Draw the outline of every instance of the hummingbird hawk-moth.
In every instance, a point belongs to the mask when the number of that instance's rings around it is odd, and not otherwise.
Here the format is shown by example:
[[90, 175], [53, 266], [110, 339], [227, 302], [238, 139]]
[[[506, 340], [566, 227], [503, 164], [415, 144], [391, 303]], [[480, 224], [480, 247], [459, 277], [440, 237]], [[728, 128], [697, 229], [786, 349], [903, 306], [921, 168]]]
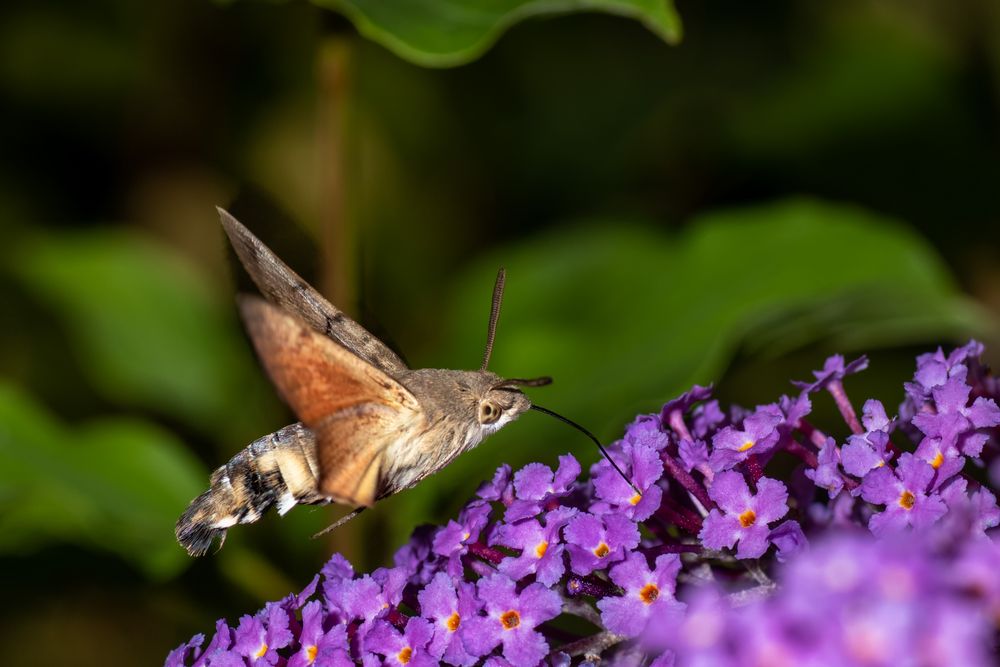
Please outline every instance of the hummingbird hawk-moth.
[[176, 525], [177, 540], [193, 556], [203, 555], [217, 538], [222, 542], [229, 527], [258, 520], [273, 505], [282, 515], [298, 504], [340, 503], [356, 507], [351, 517], [376, 501], [413, 486], [530, 409], [545, 412], [580, 429], [601, 445], [587, 430], [531, 402], [520, 388], [549, 384], [550, 378], [504, 379], [488, 370], [505, 278], [503, 268], [497, 273], [484, 356], [479, 370], [409, 369], [396, 353], [320, 295], [229, 213], [220, 208], [221, 223], [238, 257], [265, 298], [243, 295], [238, 300], [240, 313], [261, 363], [282, 397], [301, 421], [254, 441], [212, 474], [210, 488], [193, 500]]

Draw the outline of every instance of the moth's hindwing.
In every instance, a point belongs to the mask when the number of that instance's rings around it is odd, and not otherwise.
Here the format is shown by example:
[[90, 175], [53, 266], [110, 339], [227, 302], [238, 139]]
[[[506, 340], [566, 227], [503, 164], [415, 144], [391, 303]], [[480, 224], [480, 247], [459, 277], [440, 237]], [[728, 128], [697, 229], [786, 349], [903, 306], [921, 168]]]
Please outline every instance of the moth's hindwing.
[[329, 338], [319, 334], [300, 320], [259, 298], [246, 296], [240, 299], [240, 309], [247, 329], [265, 369], [287, 403], [316, 436], [320, 491], [337, 502], [366, 506], [372, 505], [379, 495], [382, 458], [386, 448], [422, 428], [424, 415], [416, 398], [398, 382]]

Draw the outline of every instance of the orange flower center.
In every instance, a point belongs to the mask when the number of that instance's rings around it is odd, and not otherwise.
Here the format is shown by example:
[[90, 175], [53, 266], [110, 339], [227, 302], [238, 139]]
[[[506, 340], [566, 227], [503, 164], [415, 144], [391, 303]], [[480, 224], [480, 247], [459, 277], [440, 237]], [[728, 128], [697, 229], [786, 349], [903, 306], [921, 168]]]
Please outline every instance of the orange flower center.
[[899, 498], [898, 503], [901, 507], [907, 510], [911, 510], [915, 503], [915, 498], [914, 494], [905, 489]]
[[408, 647], [404, 647], [397, 655], [398, 659], [401, 664], [407, 664], [411, 660], [412, 656], [412, 648]]
[[752, 526], [756, 520], [756, 516], [755, 512], [751, 509], [747, 509], [746, 511], [740, 514], [738, 518], [741, 526], [745, 528]]
[[518, 612], [514, 610], [509, 610], [500, 616], [500, 622], [505, 630], [510, 630], [519, 626], [520, 622], [520, 617]]
[[743, 445], [739, 447], [738, 451], [741, 452], [747, 451], [753, 447], [755, 443], [751, 440], [747, 440]]
[[318, 646], [313, 645], [306, 648], [306, 652], [308, 663], [311, 664], [315, 661], [318, 651]]
[[457, 630], [460, 624], [461, 616], [456, 612], [455, 612], [445, 620], [445, 624], [449, 631], [449, 632], [453, 632]]
[[634, 506], [638, 504], [641, 500], [642, 498], [641, 494], [637, 494], [630, 498], [630, 504]]
[[935, 469], [938, 469], [942, 464], [944, 460], [943, 453], [939, 451], [930, 462], [931, 466]]
[[261, 658], [267, 653], [268, 647], [267, 643], [262, 643], [259, 649], [254, 655], [255, 658]]
[[644, 604], [649, 605], [653, 603], [657, 599], [659, 592], [658, 588], [654, 583], [649, 583], [640, 590], [639, 595], [640, 598]]
[[537, 557], [539, 558], [543, 557], [547, 550], [548, 545], [548, 541], [542, 541], [536, 546], [535, 551]]
[[592, 552], [599, 558], [603, 558], [609, 554], [610, 550], [609, 546], [605, 542], [601, 542]]

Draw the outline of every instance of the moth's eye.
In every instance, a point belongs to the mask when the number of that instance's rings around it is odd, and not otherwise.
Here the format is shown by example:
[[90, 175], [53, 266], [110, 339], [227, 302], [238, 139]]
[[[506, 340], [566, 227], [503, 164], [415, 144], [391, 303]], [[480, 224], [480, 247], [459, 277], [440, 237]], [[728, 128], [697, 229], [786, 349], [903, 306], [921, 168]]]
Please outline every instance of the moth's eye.
[[480, 423], [485, 425], [494, 423], [500, 418], [502, 411], [500, 407], [493, 403], [488, 401], [485, 401], [480, 404], [478, 418]]

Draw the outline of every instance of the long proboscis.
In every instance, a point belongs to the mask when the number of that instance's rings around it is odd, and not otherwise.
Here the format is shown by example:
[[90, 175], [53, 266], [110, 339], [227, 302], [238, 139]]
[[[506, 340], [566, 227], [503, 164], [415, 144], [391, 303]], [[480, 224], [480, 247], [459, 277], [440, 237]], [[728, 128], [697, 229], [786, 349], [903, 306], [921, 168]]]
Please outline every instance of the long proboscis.
[[578, 430], [591, 439], [596, 445], [602, 454], [617, 472], [629, 485], [635, 492], [641, 496], [641, 492], [629, 478], [625, 474], [612, 458], [594, 434], [581, 425], [553, 411], [533, 403], [530, 408], [553, 417], [558, 420], [563, 422]]

